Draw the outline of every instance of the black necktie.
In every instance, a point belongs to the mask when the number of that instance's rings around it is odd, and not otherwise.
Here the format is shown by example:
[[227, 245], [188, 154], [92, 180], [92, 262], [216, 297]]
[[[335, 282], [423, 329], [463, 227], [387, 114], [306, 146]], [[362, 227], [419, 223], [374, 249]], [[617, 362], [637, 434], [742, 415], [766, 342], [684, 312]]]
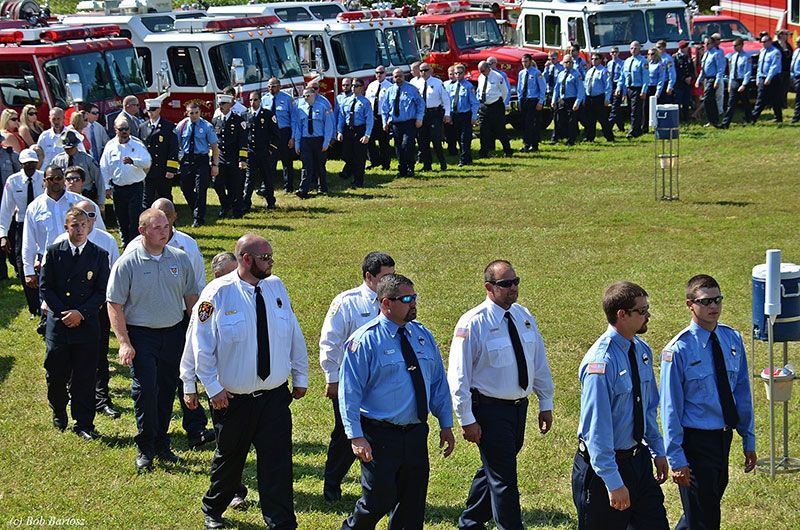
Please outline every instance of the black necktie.
[[736, 79], [738, 78], [738, 67], [740, 56], [740, 55], [741, 54], [737, 53], [736, 59], [733, 72], [733, 78]]
[[522, 86], [521, 97], [523, 101], [528, 98], [527, 97], [527, 90], [529, 73], [526, 69], [524, 74]]
[[313, 123], [313, 105], [309, 105], [308, 112], [308, 126], [309, 136], [312, 136], [314, 132]]
[[489, 82], [489, 78], [487, 74], [484, 77], [484, 84], [482, 88], [481, 102], [482, 101], [485, 105], [486, 101], [487, 91]]
[[417, 357], [406, 335], [406, 329], [402, 327], [397, 329], [401, 339], [401, 349], [406, 366], [410, 374], [414, 388], [417, 411], [417, 415], [420, 421], [425, 423], [427, 419], [427, 395], [421, 370]]
[[187, 154], [194, 155], [195, 153], [195, 134], [196, 124], [191, 122], [190, 123], [191, 131], [190, 135], [189, 144], [189, 150]]
[[427, 107], [427, 89], [428, 85], [427, 84], [427, 80], [424, 80], [423, 93], [422, 92], [423, 100], [426, 105], [426, 109]]
[[256, 285], [255, 290], [257, 325], [257, 337], [258, 353], [257, 372], [260, 379], [265, 380], [270, 376], [270, 355], [269, 336], [265, 303], [261, 291], [260, 286]]
[[614, 79], [615, 71], [616, 61], [612, 60], [611, 76], [612, 82], [613, 83], [614, 83]]
[[353, 96], [353, 100], [352, 105], [350, 111], [350, 123], [349, 123], [351, 127], [355, 127], [355, 114], [356, 110], [357, 98], [356, 96]]
[[74, 257], [76, 258], [79, 257], [80, 252], [78, 247], [75, 247], [74, 253]]
[[455, 93], [452, 100], [451, 105], [451, 114], [455, 114], [457, 112], [457, 108], [458, 100], [460, 89], [460, 83], [456, 83], [455, 86]]
[[273, 97], [271, 110], [273, 114], [273, 116], [276, 112], [276, 106], [277, 98], [274, 94]]
[[508, 323], [508, 331], [512, 344], [517, 364], [518, 378], [519, 386], [526, 391], [529, 384], [527, 364], [523, 349], [516, 326], [513, 322], [510, 312], [506, 312], [505, 317]]
[[27, 201], [26, 206], [30, 204], [33, 201], [34, 197], [34, 192], [33, 187], [32, 180], [32, 176], [28, 178], [27, 191]]
[[68, 166], [66, 167], [70, 167], [74, 165], [74, 158], [73, 156], [69, 156], [68, 159]]
[[634, 403], [633, 414], [634, 418], [633, 433], [633, 437], [637, 443], [641, 443], [643, 437], [644, 429], [643, 409], [641, 395], [641, 387], [638, 364], [636, 357], [635, 345], [632, 341], [628, 354], [631, 371], [631, 375], [633, 386], [633, 393]]
[[393, 113], [395, 117], [399, 117], [400, 113], [400, 98], [401, 94], [400, 85], [396, 85], [396, 94], [394, 104], [394, 109]]
[[724, 420], [727, 426], [734, 427], [738, 426], [739, 418], [732, 395], [722, 350], [718, 338], [714, 332], [711, 332], [710, 337], [716, 378], [720, 401], [722, 408]]
[[381, 87], [379, 83], [373, 102], [373, 110], [374, 116], [378, 116], [379, 112], [379, 107], [378, 109], [379, 101], [379, 96]]
[[632, 57], [629, 63], [628, 74], [628, 86], [631, 87], [635, 85], [633, 85], [632, 70], [634, 61]]

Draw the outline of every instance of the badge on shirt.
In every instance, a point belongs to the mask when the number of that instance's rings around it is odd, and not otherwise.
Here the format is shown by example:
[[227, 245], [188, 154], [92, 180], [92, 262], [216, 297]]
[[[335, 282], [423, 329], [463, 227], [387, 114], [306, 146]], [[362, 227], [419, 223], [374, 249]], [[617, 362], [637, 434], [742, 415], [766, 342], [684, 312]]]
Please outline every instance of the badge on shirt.
[[238, 313], [237, 312], [237, 310], [231, 310], [233, 311], [228, 311], [224, 314], [227, 316]]
[[89, 270], [88, 272], [87, 270], [86, 278], [87, 280], [91, 280], [93, 276], [93, 271]]
[[339, 300], [334, 300], [331, 305], [328, 315], [331, 316], [335, 316], [336, 312], [337, 313], [341, 303]]
[[159, 142], [164, 142], [164, 138], [163, 136], [159, 136], [158, 139]]
[[201, 323], [205, 323], [212, 315], [214, 311], [213, 303], [206, 301], [200, 303], [198, 307], [198, 319]]
[[174, 266], [170, 266], [169, 269], [173, 276], [177, 278], [178, 277], [178, 273], [179, 271], [177, 266], [173, 265]]
[[587, 367], [587, 374], [604, 374], [606, 367], [606, 362], [590, 362]]
[[736, 350], [735, 346], [731, 346], [731, 353], [734, 357], [736, 354]]
[[421, 346], [423, 346], [425, 345], [425, 341], [424, 337], [420, 336], [419, 338], [418, 336], [418, 340]]
[[456, 338], [467, 338], [469, 332], [468, 328], [464, 327], [465, 328], [456, 328], [455, 335]]
[[664, 349], [662, 352], [661, 360], [664, 361], [671, 362], [673, 359], [673, 350], [669, 349]]
[[530, 329], [531, 327], [531, 323], [527, 320], [525, 320], [524, 323], [527, 329]]
[[642, 360], [645, 365], [647, 365], [649, 362], [649, 356], [645, 353], [643, 353], [642, 356]]
[[282, 300], [279, 298], [277, 298], [276, 303], [277, 301], [277, 306], [278, 308], [282, 308]]

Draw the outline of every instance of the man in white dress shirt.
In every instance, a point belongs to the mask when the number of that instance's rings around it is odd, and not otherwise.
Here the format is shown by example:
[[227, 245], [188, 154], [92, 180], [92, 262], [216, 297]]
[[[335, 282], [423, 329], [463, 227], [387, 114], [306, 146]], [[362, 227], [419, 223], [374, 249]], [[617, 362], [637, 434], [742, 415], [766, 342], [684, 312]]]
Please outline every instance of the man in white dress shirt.
[[517, 473], [516, 455], [523, 446], [529, 393], [535, 393], [539, 403], [539, 427], [542, 434], [547, 433], [552, 426], [553, 383], [542, 340], [535, 319], [527, 309], [517, 303], [519, 279], [509, 261], [495, 260], [484, 269], [484, 286], [487, 292], [487, 300], [463, 315], [458, 321], [450, 349], [448, 378], [453, 400], [453, 407], [465, 439], [478, 445], [482, 463], [475, 475], [466, 503], [466, 507], [459, 520], [459, 529], [485, 528], [485, 524], [493, 517], [498, 528], [509, 529], [522, 529]]
[[481, 73], [478, 80], [477, 95], [480, 102], [478, 113], [480, 120], [480, 146], [479, 157], [487, 157], [489, 150], [494, 150], [495, 140], [500, 140], [506, 156], [513, 156], [508, 137], [505, 128], [505, 100], [508, 95], [508, 86], [502, 75], [496, 71], [485, 61], [481, 61], [478, 66]]
[[431, 171], [432, 159], [430, 145], [432, 141], [441, 170], [446, 170], [447, 166], [442, 147], [443, 123], [450, 123], [451, 105], [450, 97], [441, 80], [432, 75], [432, 66], [423, 62], [420, 67], [421, 76], [410, 81], [419, 90], [426, 108], [423, 120], [423, 125], [418, 134], [418, 143], [420, 151], [420, 160], [423, 165], [422, 171]]

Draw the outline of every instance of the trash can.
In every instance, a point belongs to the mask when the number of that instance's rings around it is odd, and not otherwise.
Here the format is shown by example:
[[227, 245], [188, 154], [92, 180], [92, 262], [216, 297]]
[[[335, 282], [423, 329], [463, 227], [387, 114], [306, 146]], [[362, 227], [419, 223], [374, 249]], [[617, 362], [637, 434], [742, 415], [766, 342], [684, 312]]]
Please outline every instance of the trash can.
[[[780, 290], [781, 312], [776, 319], [773, 329], [773, 336], [774, 342], [800, 341], [800, 266], [793, 263], [781, 263], [780, 282]], [[766, 282], [767, 268], [766, 264], [761, 264], [754, 267], [752, 271], [752, 319], [754, 334], [758, 340], [768, 341], [768, 317], [764, 312], [764, 306], [766, 294]]]
[[675, 139], [679, 136], [679, 105], [673, 104], [661, 104], [656, 106], [656, 127], [655, 134], [656, 138], [664, 140]]
[[764, 369], [760, 376], [764, 382], [766, 394], [768, 400], [779, 402], [789, 401], [791, 396], [793, 381], [795, 377], [794, 372], [783, 369], [776, 369], [773, 378], [773, 392], [774, 398], [770, 395], [769, 378], [769, 369]]

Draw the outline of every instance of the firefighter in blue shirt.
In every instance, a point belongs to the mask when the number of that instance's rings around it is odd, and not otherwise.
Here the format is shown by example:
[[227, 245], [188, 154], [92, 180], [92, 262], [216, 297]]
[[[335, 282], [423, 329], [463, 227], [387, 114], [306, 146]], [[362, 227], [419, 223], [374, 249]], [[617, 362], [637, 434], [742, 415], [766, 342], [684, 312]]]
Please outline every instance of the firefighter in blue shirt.
[[611, 101], [612, 85], [611, 73], [602, 65], [602, 56], [595, 51], [592, 55], [592, 66], [588, 71], [585, 81], [586, 101], [586, 111], [587, 119], [585, 125], [585, 136], [587, 141], [594, 141], [596, 132], [596, 125], [599, 120], [605, 139], [610, 142], [614, 142], [613, 127], [607, 116]]
[[550, 144], [555, 144], [559, 139], [567, 138], [567, 145], [574, 145], [577, 139], [578, 131], [578, 114], [585, 97], [585, 92], [583, 76], [573, 67], [573, 60], [572, 56], [567, 56], [562, 60], [565, 70], [558, 74], [551, 105], [552, 109], [557, 109], [558, 116]]
[[455, 66], [456, 79], [449, 87], [450, 100], [452, 105], [451, 112], [453, 125], [460, 148], [458, 167], [472, 163], [471, 145], [472, 135], [472, 127], [476, 124], [478, 109], [480, 105], [473, 86], [469, 81], [465, 80], [466, 66], [458, 62]]
[[413, 177], [415, 160], [414, 148], [417, 129], [421, 128], [425, 109], [424, 103], [418, 89], [411, 84], [405, 82], [405, 73], [399, 68], [393, 71], [394, 85], [385, 91], [383, 98], [383, 127], [385, 131], [392, 129], [397, 157], [399, 162], [398, 177]]
[[373, 112], [369, 100], [363, 94], [364, 82], [358, 78], [353, 78], [351, 82], [352, 92], [351, 96], [344, 100], [341, 106], [337, 123], [337, 138], [342, 144], [342, 158], [347, 161], [349, 170], [345, 176], [349, 175], [352, 179], [352, 187], [359, 187], [363, 185], [367, 148], [374, 124]]
[[728, 128], [732, 120], [738, 102], [741, 101], [744, 108], [744, 118], [746, 123], [751, 122], [751, 108], [748, 91], [748, 86], [750, 82], [752, 74], [752, 63], [751, 56], [747, 53], [743, 51], [743, 38], [736, 38], [734, 41], [734, 52], [728, 55], [729, 70], [728, 105], [723, 119], [721, 124], [722, 128]]
[[311, 187], [316, 186], [318, 192], [326, 190], [327, 185], [324, 181], [325, 175], [323, 168], [325, 161], [324, 154], [327, 150], [334, 133], [334, 126], [330, 104], [317, 97], [317, 92], [310, 88], [305, 88], [302, 100], [298, 103], [294, 117], [293, 132], [295, 151], [299, 155], [303, 165], [303, 171], [300, 184], [296, 195], [303, 199], [308, 198]]
[[546, 90], [544, 79], [542, 74], [533, 62], [531, 55], [526, 53], [521, 57], [522, 68], [518, 74], [517, 89], [520, 110], [522, 115], [523, 135], [523, 146], [519, 151], [526, 152], [537, 152], [540, 137], [539, 132], [540, 123], [539, 122], [540, 112], [543, 106]]

